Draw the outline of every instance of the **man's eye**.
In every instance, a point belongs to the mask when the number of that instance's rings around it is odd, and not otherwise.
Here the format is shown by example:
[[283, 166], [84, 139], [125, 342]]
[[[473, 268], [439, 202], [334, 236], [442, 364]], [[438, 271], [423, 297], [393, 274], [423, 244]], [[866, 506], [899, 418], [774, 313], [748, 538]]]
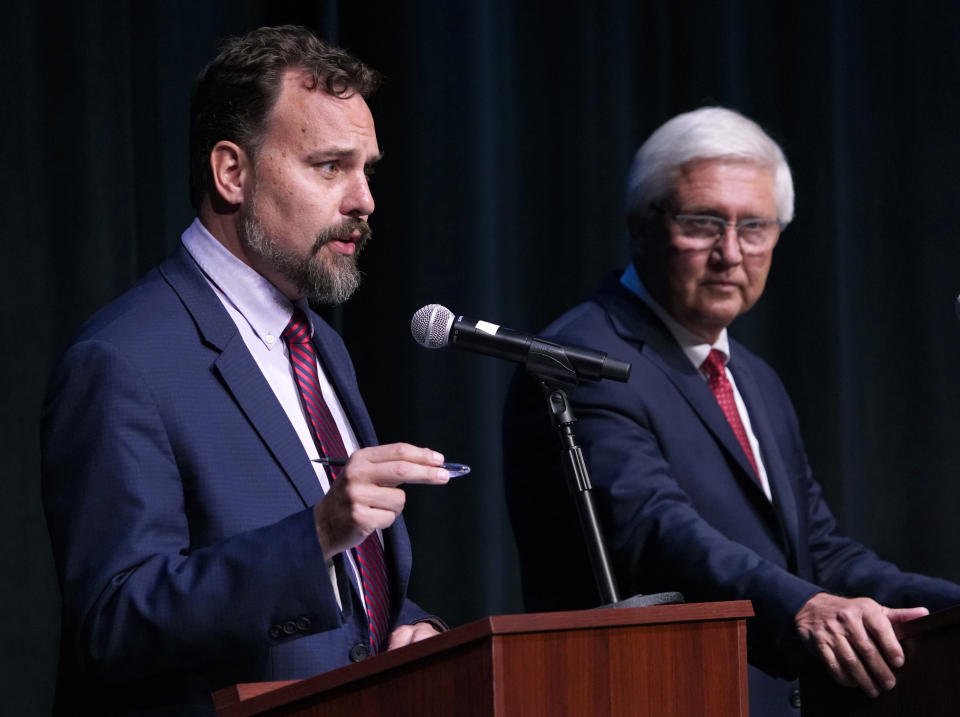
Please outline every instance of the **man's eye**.
[[740, 228], [747, 231], [754, 232], [759, 231], [763, 229], [765, 224], [762, 220], [745, 220], [739, 224]]
[[337, 168], [337, 163], [334, 161], [328, 161], [314, 164], [314, 167], [326, 173], [332, 173], [336, 172]]

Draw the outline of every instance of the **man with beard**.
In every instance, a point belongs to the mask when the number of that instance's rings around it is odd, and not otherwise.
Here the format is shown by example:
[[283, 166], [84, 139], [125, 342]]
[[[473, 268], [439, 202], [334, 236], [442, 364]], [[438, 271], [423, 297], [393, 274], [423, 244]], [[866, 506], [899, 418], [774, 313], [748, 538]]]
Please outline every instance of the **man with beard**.
[[57, 702], [59, 713], [212, 714], [211, 691], [232, 683], [305, 677], [433, 635], [443, 626], [405, 598], [412, 556], [402, 521], [403, 483], [444, 484], [449, 478], [438, 452], [406, 444], [378, 445], [343, 342], [309, 307], [308, 301], [333, 304], [345, 301], [360, 284], [357, 256], [371, 235], [367, 220], [374, 208], [367, 175], [380, 155], [367, 98], [378, 76], [360, 62], [300, 27], [263, 28], [228, 42], [197, 79], [191, 111], [191, 194], [198, 216], [171, 257], [85, 325], [54, 371], [45, 405], [42, 429], [44, 502], [63, 594], [61, 657]]

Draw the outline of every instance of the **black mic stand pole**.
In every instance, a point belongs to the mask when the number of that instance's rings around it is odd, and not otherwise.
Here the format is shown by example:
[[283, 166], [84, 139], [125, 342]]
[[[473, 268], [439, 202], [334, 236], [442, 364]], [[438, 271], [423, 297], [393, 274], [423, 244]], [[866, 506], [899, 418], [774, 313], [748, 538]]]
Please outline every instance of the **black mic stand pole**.
[[574, 498], [595, 579], [602, 602], [601, 607], [635, 607], [685, 602], [680, 592], [668, 592], [646, 595], [637, 595], [621, 601], [596, 511], [589, 474], [580, 448], [576, 442], [574, 428], [575, 418], [564, 386], [539, 375], [537, 371], [528, 366], [529, 370], [536, 375], [546, 398], [552, 422], [559, 434], [563, 455], [562, 462], [570, 491]]

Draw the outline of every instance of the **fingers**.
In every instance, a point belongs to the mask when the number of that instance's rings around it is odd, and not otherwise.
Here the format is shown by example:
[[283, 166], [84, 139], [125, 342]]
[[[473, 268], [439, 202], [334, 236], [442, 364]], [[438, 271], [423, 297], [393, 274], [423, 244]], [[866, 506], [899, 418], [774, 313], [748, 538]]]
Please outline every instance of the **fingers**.
[[389, 521], [386, 525], [377, 524], [372, 527], [379, 528], [389, 527], [396, 513], [400, 513], [405, 506], [406, 494], [401, 488], [357, 481], [351, 483], [345, 482], [332, 486], [329, 495], [337, 489], [339, 498], [350, 508], [352, 518], [359, 522], [378, 514], [367, 515], [366, 510], [371, 510], [391, 513]]
[[387, 650], [389, 650], [404, 646], [433, 636], [440, 633], [437, 629], [429, 623], [423, 622], [410, 625], [406, 625], [400, 626], [394, 630], [390, 637]]
[[839, 642], [846, 643], [848, 649], [841, 653], [842, 665], [847, 675], [855, 681], [858, 687], [871, 697], [878, 697], [880, 689], [888, 690], [893, 688], [896, 682], [890, 666], [899, 667], [903, 663], [902, 651], [889, 623], [878, 610], [876, 614], [855, 614], [850, 617], [846, 639]]
[[442, 485], [449, 482], [450, 476], [449, 471], [441, 467], [435, 467], [404, 461], [391, 461], [378, 463], [348, 463], [340, 477], [346, 477], [350, 480], [363, 481], [386, 487], [394, 487], [406, 484]]
[[429, 484], [440, 485], [449, 481], [449, 472], [441, 467], [444, 459], [443, 455], [431, 449], [417, 447], [403, 442], [360, 449], [352, 454], [347, 464], [341, 472], [339, 477], [346, 477], [350, 480], [369, 482], [384, 486], [396, 486], [404, 484]]
[[884, 608], [888, 618], [892, 624], [900, 624], [929, 615], [929, 609], [925, 607], [917, 607], [913, 608], [906, 608], [898, 609]]
[[831, 639], [822, 641], [818, 643], [819, 656], [834, 680], [845, 687], [859, 688], [871, 697], [876, 697], [879, 693], [878, 687], [863, 661], [862, 656], [847, 637], [840, 635], [834, 635]]
[[374, 446], [359, 449], [354, 455], [362, 453], [372, 462], [405, 461], [420, 463], [427, 465], [441, 466], [444, 458], [442, 454], [429, 448], [419, 447], [406, 443], [399, 442]]
[[344, 466], [338, 470], [325, 497], [314, 506], [314, 520], [317, 536], [326, 559], [357, 545], [373, 532], [390, 527], [404, 507], [406, 496], [400, 486], [406, 483], [432, 484], [439, 485], [449, 481], [449, 472], [442, 468], [443, 455], [435, 451], [401, 443], [359, 449], [354, 452]]
[[332, 484], [330, 491], [313, 508], [315, 529], [325, 560], [330, 558], [363, 542], [372, 532], [390, 527], [405, 505], [406, 496], [403, 490], [366, 483], [352, 483], [339, 479]]
[[894, 632], [892, 619], [904, 620], [923, 615], [916, 609], [901, 611], [890, 610], [867, 598], [846, 599], [820, 592], [811, 598], [798, 613], [795, 619], [798, 634], [810, 650], [819, 656], [835, 680], [845, 686], [858, 687], [871, 697], [876, 697], [881, 689], [890, 690], [896, 682], [892, 669], [902, 666], [904, 659], [903, 652]]
[[[864, 625], [872, 637], [872, 644], [876, 645], [878, 658], [883, 660], [884, 664], [896, 668], [902, 666], [904, 662], [904, 653], [895, 633], [889, 614], [896, 611], [878, 605], [879, 610], [872, 610], [864, 616]], [[890, 685], [887, 689], [891, 689], [895, 682], [891, 672], [889, 681]]]
[[842, 646], [830, 642], [824, 641], [818, 645], [819, 655], [822, 662], [833, 679], [840, 684], [846, 687], [855, 688], [859, 686], [855, 678], [850, 675], [844, 664], [844, 659], [839, 655], [850, 649], [848, 644], [845, 651]]

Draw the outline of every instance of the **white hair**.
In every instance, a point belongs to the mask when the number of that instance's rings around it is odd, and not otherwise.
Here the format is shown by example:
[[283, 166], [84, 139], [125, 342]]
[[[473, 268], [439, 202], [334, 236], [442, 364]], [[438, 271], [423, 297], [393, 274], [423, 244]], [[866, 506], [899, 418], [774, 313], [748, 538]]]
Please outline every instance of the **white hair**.
[[755, 122], [736, 112], [722, 107], [704, 107], [672, 118], [657, 129], [642, 145], [635, 156], [628, 175], [626, 203], [628, 216], [643, 221], [649, 220], [655, 211], [655, 206], [671, 194], [678, 170], [694, 162], [708, 160], [729, 160], [750, 162], [769, 169], [773, 176], [773, 187], [778, 219], [783, 222], [792, 221], [794, 208], [794, 191], [791, 173], [783, 151]]

